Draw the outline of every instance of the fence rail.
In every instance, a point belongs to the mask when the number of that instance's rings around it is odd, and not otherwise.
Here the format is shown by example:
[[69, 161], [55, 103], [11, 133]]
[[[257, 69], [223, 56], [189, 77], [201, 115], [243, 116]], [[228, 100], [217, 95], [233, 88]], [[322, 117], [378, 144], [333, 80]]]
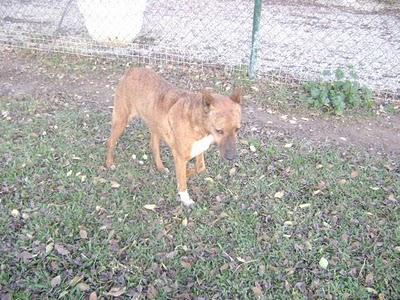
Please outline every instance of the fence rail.
[[[158, 63], [195, 64], [201, 66], [215, 65], [247, 70], [251, 55], [254, 2], [250, 0], [108, 0], [3, 0], [0, 4], [0, 45], [91, 55], [130, 57], [137, 62]], [[400, 95], [400, 2], [393, 0], [320, 0], [288, 1], [262, 1], [258, 45], [257, 73], [261, 76], [273, 76], [282, 80], [294, 79], [298, 80], [325, 79], [323, 71], [352, 66], [359, 77], [359, 81], [379, 93], [385, 93], [396, 97]]]

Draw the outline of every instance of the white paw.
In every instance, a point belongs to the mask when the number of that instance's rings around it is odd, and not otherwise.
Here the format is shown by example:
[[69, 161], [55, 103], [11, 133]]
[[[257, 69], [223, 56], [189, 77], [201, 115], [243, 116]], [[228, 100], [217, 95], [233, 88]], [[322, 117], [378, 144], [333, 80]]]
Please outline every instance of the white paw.
[[181, 203], [187, 207], [190, 207], [194, 205], [194, 202], [190, 197], [187, 191], [183, 191], [185, 192], [179, 192], [178, 195], [179, 193], [178, 199]]

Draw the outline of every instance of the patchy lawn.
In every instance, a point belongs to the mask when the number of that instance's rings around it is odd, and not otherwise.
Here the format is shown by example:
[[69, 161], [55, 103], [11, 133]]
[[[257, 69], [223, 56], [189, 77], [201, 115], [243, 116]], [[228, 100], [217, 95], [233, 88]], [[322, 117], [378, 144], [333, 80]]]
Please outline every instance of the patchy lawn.
[[365, 151], [361, 148], [307, 143], [288, 134], [273, 133], [267, 127], [254, 127], [250, 120], [245, 124], [240, 143], [240, 159], [235, 166], [222, 163], [214, 146], [206, 155], [208, 172], [190, 180], [189, 187], [197, 205], [191, 210], [184, 209], [177, 201], [174, 169], [169, 149], [163, 147], [163, 159], [172, 172], [167, 176], [156, 172], [150, 155], [148, 131], [141, 122], [134, 122], [121, 140], [116, 152], [117, 169], [112, 171], [104, 169], [104, 143], [110, 131], [110, 111], [76, 101], [72, 90], [66, 93], [41, 94], [19, 97], [7, 95], [0, 98], [0, 179], [0, 294], [16, 299], [49, 298], [84, 299], [94, 292], [100, 297], [118, 296], [122, 298], [179, 299], [284, 298], [395, 299], [400, 297], [400, 183], [400, 164], [393, 156]]

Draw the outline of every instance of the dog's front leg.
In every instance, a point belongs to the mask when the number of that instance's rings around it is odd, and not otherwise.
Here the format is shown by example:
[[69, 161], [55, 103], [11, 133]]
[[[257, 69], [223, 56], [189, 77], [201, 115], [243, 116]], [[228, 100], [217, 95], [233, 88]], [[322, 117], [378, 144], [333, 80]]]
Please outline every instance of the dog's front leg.
[[187, 161], [178, 155], [176, 153], [174, 156], [176, 170], [176, 174], [178, 191], [178, 195], [179, 199], [185, 206], [189, 207], [193, 205], [194, 201], [191, 199], [187, 190]]

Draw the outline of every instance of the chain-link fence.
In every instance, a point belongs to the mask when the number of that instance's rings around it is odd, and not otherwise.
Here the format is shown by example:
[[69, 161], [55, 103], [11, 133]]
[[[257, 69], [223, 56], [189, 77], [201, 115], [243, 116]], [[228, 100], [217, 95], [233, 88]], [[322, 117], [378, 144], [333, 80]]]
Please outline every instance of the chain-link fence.
[[[254, 4], [252, 0], [46, 0], [1, 0], [0, 5], [0, 45], [91, 55], [131, 57], [135, 62], [156, 63], [196, 64], [200, 66], [215, 65], [239, 69], [247, 69], [251, 52]], [[400, 3], [396, 0], [288, 0], [262, 1], [262, 10], [259, 34], [257, 69], [260, 76], [268, 76], [282, 80], [323, 79], [323, 71], [352, 66], [359, 77], [359, 81], [378, 92], [400, 96]]]

